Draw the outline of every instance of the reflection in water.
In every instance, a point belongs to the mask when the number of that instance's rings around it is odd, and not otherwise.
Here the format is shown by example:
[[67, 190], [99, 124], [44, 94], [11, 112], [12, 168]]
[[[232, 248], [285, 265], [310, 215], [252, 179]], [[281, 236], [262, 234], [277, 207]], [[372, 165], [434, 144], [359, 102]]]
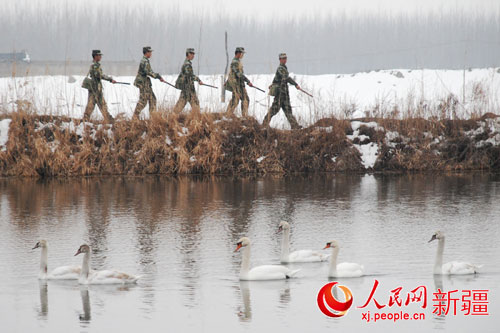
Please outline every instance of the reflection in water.
[[46, 318], [48, 314], [48, 288], [47, 281], [45, 280], [39, 280], [39, 284], [40, 304], [40, 309], [38, 313], [40, 318]]
[[88, 286], [82, 286], [81, 284], [80, 289], [80, 294], [82, 302], [83, 313], [79, 313], [79, 318], [81, 322], [86, 323], [90, 322], [91, 318], [91, 310], [90, 303]]
[[84, 196], [86, 203], [87, 216], [86, 221], [88, 233], [88, 244], [92, 250], [92, 259], [93, 265], [98, 268], [106, 267], [105, 262], [106, 258], [105, 251], [107, 248], [107, 241], [108, 229], [110, 222], [111, 200], [107, 198], [109, 191], [109, 187], [114, 184], [104, 181], [98, 180], [87, 185], [82, 188], [83, 191], [88, 191], [89, 194]]
[[[434, 313], [435, 305], [440, 304], [444, 310], [447, 305], [443, 295], [435, 294], [431, 292], [429, 295], [431, 296], [429, 302], [431, 304], [431, 308], [433, 312], [432, 318], [435, 325], [435, 329], [445, 330], [446, 326], [445, 327], [446, 320], [446, 315], [443, 313], [437, 313], [439, 312]], [[434, 292], [436, 293], [445, 292], [443, 285], [443, 275], [439, 274], [433, 274], [434, 286]], [[434, 299], [444, 299], [441, 301], [434, 301]]]
[[242, 303], [237, 306], [237, 314], [241, 322], [252, 321], [252, 308], [250, 296], [251, 292], [250, 289], [252, 289], [254, 293], [258, 295], [257, 303], [277, 303], [279, 308], [283, 309], [286, 308], [292, 299], [291, 294], [290, 282], [287, 280], [270, 280], [268, 281], [239, 281], [239, 290], [241, 295]]
[[442, 292], [444, 290], [443, 287], [443, 275], [439, 274], [435, 274], [433, 275], [434, 281], [434, 290], [437, 291], [438, 291], [439, 288]]
[[[251, 331], [266, 331], [268, 322], [275, 331], [323, 331], [336, 325], [343, 330], [357, 331], [360, 323], [352, 315], [334, 323], [318, 320], [303, 325], [304, 320], [317, 314], [317, 308], [309, 306], [314, 294], [328, 279], [325, 265], [303, 265], [301, 279], [272, 283], [235, 282], [240, 266], [240, 257], [232, 254], [235, 240], [244, 235], [256, 240], [254, 265], [279, 263], [280, 238], [274, 235], [278, 221], [285, 219], [293, 225], [292, 248], [316, 248], [337, 235], [345, 239], [346, 260], [361, 258], [372, 276], [356, 279], [334, 279], [354, 290], [370, 290], [375, 276], [385, 286], [400, 284], [406, 287], [414, 287], [416, 281], [428, 286], [429, 303], [435, 289], [494, 288], [492, 281], [498, 279], [499, 227], [500, 176], [484, 174], [449, 175], [327, 175], [286, 177], [242, 178], [223, 177], [133, 178], [120, 177], [41, 181], [0, 179], [0, 270], [6, 275], [0, 297], [6, 304], [21, 303], [13, 312], [32, 326], [23, 330], [14, 319], [7, 322], [7, 331], [34, 331], [38, 328], [54, 331], [62, 324], [86, 327], [93, 331], [104, 331], [100, 315], [106, 313], [106, 320], [120, 322], [129, 330], [143, 319], [151, 327], [162, 327], [167, 319], [177, 332], [189, 321], [191, 326], [184, 331], [212, 330], [222, 320], [236, 331], [243, 325]], [[41, 282], [37, 291], [35, 279], [38, 258], [26, 254], [26, 249], [42, 237], [52, 243], [51, 262], [55, 266], [81, 263], [72, 256], [81, 243], [89, 243], [94, 251], [93, 269], [120, 267], [129, 272], [140, 271], [142, 278], [136, 289], [125, 287], [93, 287], [92, 321], [88, 288], [79, 288], [82, 304], [78, 301], [69, 308], [61, 307], [65, 293], [75, 293], [74, 287], [61, 288], [60, 283], [51, 285], [51, 317], [48, 316], [48, 287]], [[435, 249], [425, 245], [430, 231], [442, 230], [450, 234], [449, 253], [484, 265], [489, 274], [464, 277], [430, 276]], [[443, 328], [451, 330], [457, 327], [456, 321], [432, 315], [431, 308], [421, 329]], [[26, 286], [32, 286], [22, 293], [12, 293]], [[10, 309], [0, 303], [0, 314]], [[198, 323], [192, 320], [194, 316], [205, 319]]]
[[250, 321], [252, 317], [252, 313], [250, 295], [249, 281], [240, 281], [240, 291], [242, 299], [243, 309], [240, 304], [237, 309], [237, 313], [240, 320], [241, 321]]
[[285, 307], [290, 303], [291, 299], [291, 294], [289, 284], [286, 284], [286, 287], [280, 291], [279, 302], [279, 304], [283, 307]]

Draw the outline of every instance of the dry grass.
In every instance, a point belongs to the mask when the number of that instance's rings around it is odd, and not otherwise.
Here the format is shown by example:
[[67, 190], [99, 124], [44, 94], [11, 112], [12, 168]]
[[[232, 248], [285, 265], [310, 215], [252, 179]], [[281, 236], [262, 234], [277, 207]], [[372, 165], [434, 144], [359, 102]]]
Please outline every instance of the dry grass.
[[[9, 138], [4, 151], [0, 151], [0, 172], [1, 176], [36, 177], [107, 175], [137, 175], [156, 174], [173, 175], [196, 174], [248, 174], [365, 171], [358, 151], [346, 136], [352, 133], [350, 121], [324, 117], [308, 128], [292, 131], [263, 128], [254, 118], [226, 118], [222, 114], [212, 113], [177, 115], [164, 110], [155, 114], [148, 120], [127, 121], [119, 118], [113, 126], [97, 123], [85, 123], [67, 118], [37, 115], [27, 107], [9, 115], [12, 119], [9, 132]], [[385, 132], [365, 126], [360, 126], [360, 132], [379, 144], [379, 157], [374, 167], [374, 171], [457, 170], [476, 169], [497, 170], [500, 166], [500, 149], [495, 146], [476, 148], [476, 142], [482, 138], [468, 138], [463, 132], [478, 128], [477, 120], [427, 120], [420, 118], [397, 120], [372, 118], [363, 120], [375, 121], [387, 131], [394, 131], [407, 138], [393, 148], [385, 144]], [[436, 137], [443, 137], [442, 144], [436, 145], [432, 140]]]
[[[105, 175], [134, 175], [157, 174], [175, 175], [188, 174], [246, 174], [283, 173], [317, 171], [342, 171], [360, 169], [358, 153], [352, 149], [345, 138], [345, 128], [350, 126], [348, 122], [329, 119], [336, 129], [332, 133], [312, 128], [296, 131], [285, 131], [263, 128], [254, 118], [226, 118], [216, 113], [178, 115], [168, 112], [159, 112], [150, 119], [133, 121], [117, 120], [113, 126], [97, 123], [86, 123], [61, 117], [40, 116], [22, 110], [9, 115], [12, 119], [5, 151], [0, 151], [0, 173], [4, 176], [37, 177]], [[337, 163], [332, 162], [332, 156], [338, 156]], [[80, 131], [74, 129], [80, 125]]]

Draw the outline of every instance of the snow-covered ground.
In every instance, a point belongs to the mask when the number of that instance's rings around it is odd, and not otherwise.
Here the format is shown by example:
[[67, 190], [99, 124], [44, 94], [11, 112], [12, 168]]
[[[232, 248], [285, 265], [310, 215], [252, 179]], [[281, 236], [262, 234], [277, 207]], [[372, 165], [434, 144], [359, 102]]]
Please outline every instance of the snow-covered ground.
[[[500, 69], [488, 68], [467, 70], [385, 70], [343, 75], [292, 75], [303, 88], [313, 94], [313, 99], [290, 86], [291, 102], [294, 113], [302, 125], [309, 125], [324, 117], [333, 116], [344, 118], [355, 118], [367, 116], [386, 116], [403, 117], [409, 113], [415, 116], [443, 116], [436, 111], [437, 106], [447, 100], [449, 105], [454, 104], [456, 113], [445, 114], [450, 117], [467, 117], [474, 113], [481, 114], [488, 112], [498, 113], [499, 107]], [[87, 90], [81, 88], [82, 76], [37, 76], [33, 77], [0, 78], [0, 108], [9, 111], [16, 109], [16, 101], [23, 100], [34, 103], [34, 109], [41, 113], [77, 117], [82, 117], [87, 98]], [[128, 117], [132, 114], [138, 99], [139, 91], [132, 85], [114, 85], [104, 81], [104, 92], [110, 112], [113, 116], [122, 113]], [[226, 92], [226, 103], [220, 102], [220, 90], [197, 86], [201, 107], [206, 111], [222, 112], [227, 106], [231, 93]], [[250, 105], [249, 113], [261, 121], [264, 117], [273, 99], [266, 94], [249, 87]], [[181, 92], [154, 79], [153, 86], [159, 105], [173, 106]], [[263, 75], [249, 75], [250, 80], [258, 87], [267, 90], [273, 78], [272, 73]], [[290, 128], [282, 112], [272, 119], [271, 127]], [[220, 86], [221, 76], [202, 76], [201, 80], [209, 84]], [[115, 77], [116, 80], [132, 83], [135, 77]], [[175, 83], [176, 75], [167, 75], [163, 77], [171, 83]], [[96, 109], [92, 117], [101, 118], [100, 114]], [[149, 115], [146, 107], [145, 118]], [[451, 95], [455, 97], [451, 100], [447, 98]]]

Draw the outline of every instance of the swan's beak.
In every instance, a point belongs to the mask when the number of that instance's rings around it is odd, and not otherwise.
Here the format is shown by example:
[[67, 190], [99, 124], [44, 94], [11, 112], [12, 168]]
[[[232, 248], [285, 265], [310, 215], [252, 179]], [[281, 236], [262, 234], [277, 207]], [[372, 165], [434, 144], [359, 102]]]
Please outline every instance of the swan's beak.
[[233, 251], [236, 252], [243, 246], [241, 244], [237, 244], [237, 248]]
[[322, 249], [327, 249], [331, 247], [330, 243], [327, 243], [325, 247]]
[[36, 249], [40, 247], [40, 243], [37, 243], [32, 249], [32, 250]]
[[79, 248], [78, 250], [74, 256], [76, 256], [80, 254], [81, 252]]
[[280, 226], [277, 231], [276, 234], [280, 233], [282, 231], [282, 227]]
[[437, 239], [436, 235], [431, 236], [433, 237], [427, 242], [429, 243]]

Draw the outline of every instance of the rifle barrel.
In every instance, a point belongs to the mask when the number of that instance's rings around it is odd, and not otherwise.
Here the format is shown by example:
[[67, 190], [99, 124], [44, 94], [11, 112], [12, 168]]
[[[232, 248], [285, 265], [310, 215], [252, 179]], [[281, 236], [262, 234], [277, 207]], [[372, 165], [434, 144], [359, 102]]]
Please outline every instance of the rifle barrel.
[[211, 85], [203, 83], [203, 84], [200, 85], [205, 86], [213, 88], [218, 89], [218, 87]]
[[124, 82], [116, 82], [116, 84], [130, 85], [130, 83]]
[[165, 83], [172, 87], [178, 89], [175, 87], [176, 86], [166, 81], [164, 81]]
[[305, 91], [301, 88], [302, 89], [298, 89], [301, 91], [312, 98], [314, 98], [313, 95]]
[[251, 86], [254, 88], [264, 93], [266, 92], [264, 90], [259, 88], [255, 86]]

